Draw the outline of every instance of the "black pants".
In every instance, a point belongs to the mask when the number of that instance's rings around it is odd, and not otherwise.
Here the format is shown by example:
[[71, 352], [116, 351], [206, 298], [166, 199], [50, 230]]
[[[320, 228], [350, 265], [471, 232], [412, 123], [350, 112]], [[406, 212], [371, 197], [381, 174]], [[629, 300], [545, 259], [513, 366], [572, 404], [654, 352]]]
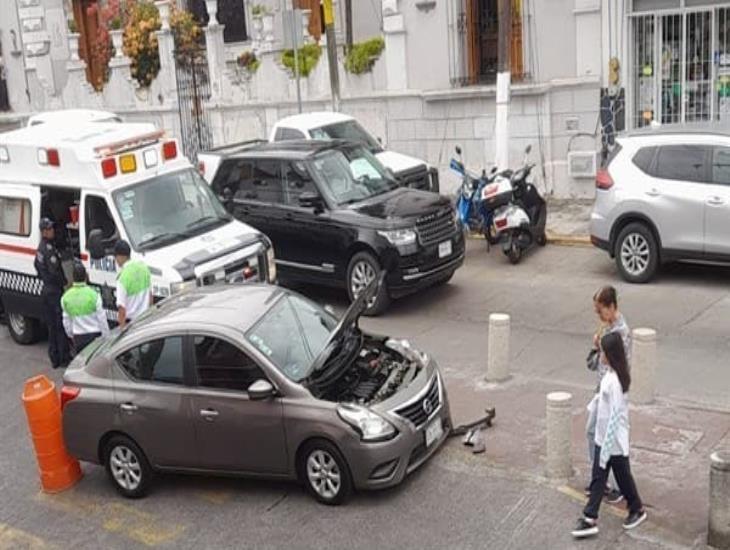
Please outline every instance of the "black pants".
[[51, 363], [54, 368], [67, 364], [71, 360], [68, 340], [63, 325], [61, 302], [62, 293], [58, 292], [45, 292], [43, 295], [43, 303], [45, 319], [48, 330], [48, 353]]
[[605, 469], [600, 468], [600, 458], [601, 448], [596, 445], [594, 455], [589, 501], [584, 509], [584, 515], [589, 518], [597, 519], [600, 505], [603, 498], [610, 469], [613, 473], [622, 495], [626, 498], [630, 513], [639, 512], [644, 508], [636, 488], [634, 480], [630, 470], [629, 458], [622, 456], [611, 456]]
[[92, 342], [102, 334], [99, 332], [95, 332], [79, 335], [74, 335], [73, 340], [76, 353], [81, 352], [86, 346]]

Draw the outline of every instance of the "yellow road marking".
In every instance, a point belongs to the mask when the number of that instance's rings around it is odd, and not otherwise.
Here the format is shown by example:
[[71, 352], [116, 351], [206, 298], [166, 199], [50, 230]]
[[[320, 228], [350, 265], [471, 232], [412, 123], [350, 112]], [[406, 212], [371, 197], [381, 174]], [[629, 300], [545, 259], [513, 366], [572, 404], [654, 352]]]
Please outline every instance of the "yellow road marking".
[[13, 527], [4, 523], [0, 523], [0, 550], [15, 550], [19, 549], [28, 550], [44, 549], [51, 548], [43, 539], [19, 529]]
[[[567, 486], [560, 486], [556, 489], [563, 494], [579, 502], [584, 503], [586, 502], [586, 496], [581, 492], [571, 487]], [[624, 518], [626, 514], [625, 510], [622, 510], [613, 506], [605, 506], [601, 509], [606, 510], [614, 516]]]
[[73, 493], [49, 496], [40, 492], [39, 499], [53, 507], [98, 523], [104, 530], [124, 536], [130, 539], [150, 547], [173, 541], [186, 529], [185, 525], [170, 523], [155, 515], [123, 503], [112, 501], [103, 501]]
[[232, 493], [225, 491], [218, 491], [210, 490], [208, 491], [202, 491], [198, 494], [199, 498], [209, 503], [220, 505], [230, 502], [233, 497]]

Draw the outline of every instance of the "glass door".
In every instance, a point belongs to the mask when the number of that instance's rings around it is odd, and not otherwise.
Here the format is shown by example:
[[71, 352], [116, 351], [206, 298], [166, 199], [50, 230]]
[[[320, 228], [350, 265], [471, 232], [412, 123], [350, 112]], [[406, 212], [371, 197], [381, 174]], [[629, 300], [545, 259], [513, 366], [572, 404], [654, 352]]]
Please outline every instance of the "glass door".
[[712, 11], [707, 11], [687, 13], [685, 29], [686, 38], [685, 59], [685, 83], [683, 99], [684, 121], [689, 123], [693, 122], [710, 120], [712, 111], [712, 23]]
[[683, 27], [683, 17], [679, 14], [663, 15], [659, 18], [660, 34], [660, 95], [661, 111], [660, 122], [664, 124], [681, 122], [682, 76], [682, 49]]

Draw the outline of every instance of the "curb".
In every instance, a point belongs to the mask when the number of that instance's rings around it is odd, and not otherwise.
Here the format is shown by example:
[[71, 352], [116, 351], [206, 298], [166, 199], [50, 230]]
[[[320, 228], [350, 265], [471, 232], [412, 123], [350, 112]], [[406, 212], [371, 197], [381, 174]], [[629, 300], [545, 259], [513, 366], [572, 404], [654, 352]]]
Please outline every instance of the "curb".
[[592, 246], [590, 237], [586, 235], [566, 235], [556, 234], [548, 232], [547, 237], [547, 243], [562, 246]]

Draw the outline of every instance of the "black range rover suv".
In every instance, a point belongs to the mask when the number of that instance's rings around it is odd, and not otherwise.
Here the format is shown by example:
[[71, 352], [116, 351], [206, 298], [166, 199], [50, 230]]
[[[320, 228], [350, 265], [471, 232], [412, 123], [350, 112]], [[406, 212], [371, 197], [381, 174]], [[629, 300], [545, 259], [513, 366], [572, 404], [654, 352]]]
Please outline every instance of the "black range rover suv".
[[212, 188], [235, 217], [267, 234], [273, 242], [279, 279], [345, 287], [352, 301], [383, 269], [387, 272], [386, 283], [366, 312], [373, 315], [383, 312], [391, 300], [433, 285], [447, 283], [464, 260], [464, 238], [449, 200], [437, 194], [399, 187], [387, 169], [363, 145], [344, 141], [288, 141], [279, 143], [254, 143], [225, 147], [200, 155], [210, 162], [212, 158], [218, 167], [212, 178]]

